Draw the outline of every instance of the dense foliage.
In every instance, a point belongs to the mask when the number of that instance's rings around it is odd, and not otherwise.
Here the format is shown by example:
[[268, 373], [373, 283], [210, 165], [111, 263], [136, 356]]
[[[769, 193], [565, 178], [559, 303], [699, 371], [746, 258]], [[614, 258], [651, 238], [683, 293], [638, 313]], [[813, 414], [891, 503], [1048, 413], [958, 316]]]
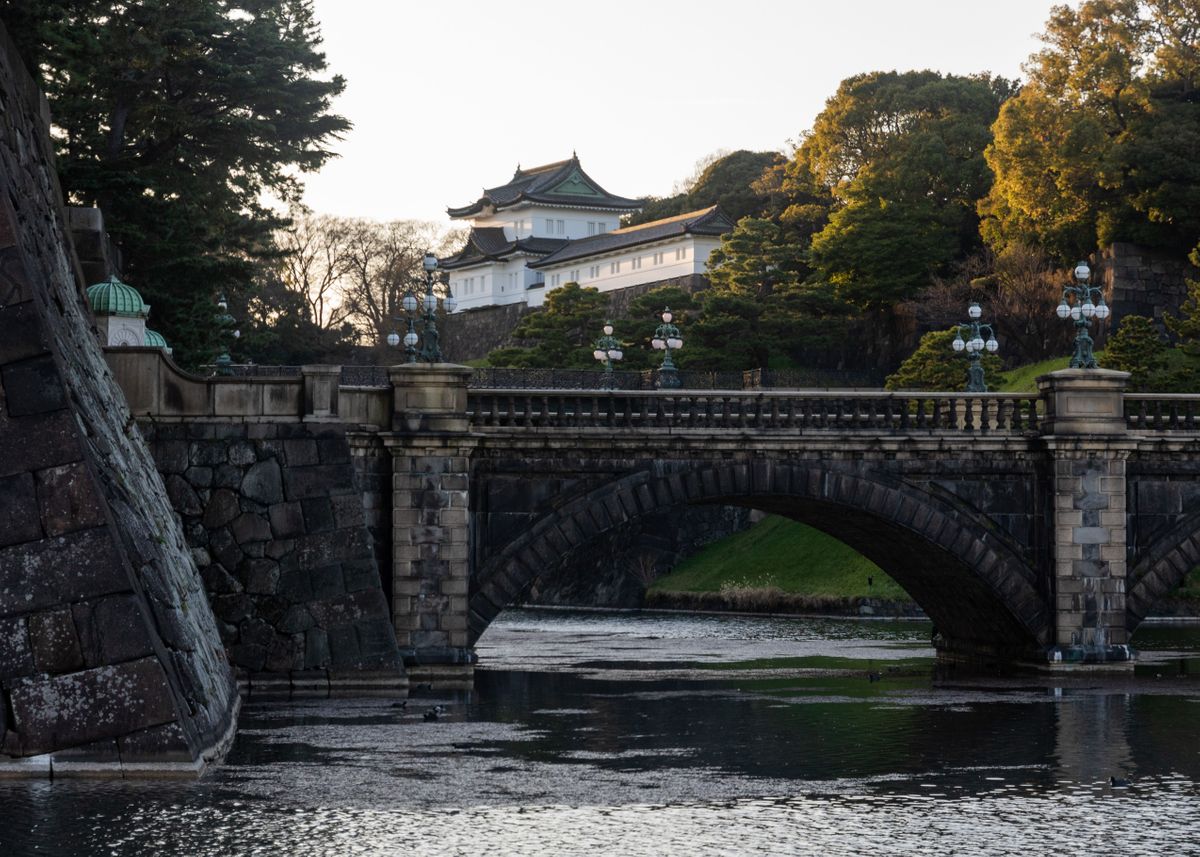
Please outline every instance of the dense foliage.
[[1077, 7], [1055, 6], [1043, 37], [1046, 46], [1027, 67], [1029, 79], [1019, 94], [1004, 104], [986, 157], [997, 179], [982, 205], [984, 237], [996, 247], [1018, 240], [1044, 247], [1063, 262], [1089, 255], [1098, 245], [1123, 240], [1187, 251], [1200, 239], [1200, 105], [1196, 95], [1200, 79], [1200, 5], [1194, 0], [1088, 0]]
[[[885, 385], [888, 390], [964, 391], [967, 387], [969, 358], [964, 353], [954, 352], [951, 344], [958, 332], [958, 327], [948, 329], [931, 331], [923, 336], [916, 351], [900, 365], [897, 371], [888, 377]], [[1001, 363], [999, 358], [992, 354], [985, 354], [982, 358], [986, 382], [993, 389], [1001, 380]]]
[[[174, 344], [176, 357], [187, 365], [206, 361], [214, 352], [212, 317], [215, 295], [223, 290], [243, 313], [242, 326], [260, 320], [265, 329], [295, 309], [287, 302], [276, 304], [260, 263], [276, 254], [271, 233], [283, 223], [264, 200], [295, 201], [301, 192], [300, 175], [320, 168], [333, 155], [329, 147], [350, 125], [330, 110], [331, 101], [345, 86], [340, 76], [328, 76], [310, 0], [146, 0], [101, 4], [79, 0], [2, 0], [0, 18], [42, 82], [51, 105], [63, 188], [72, 203], [99, 205], [109, 232], [122, 251], [124, 274], [154, 308], [154, 325]], [[247, 312], [253, 304], [265, 305], [260, 313]]]
[[764, 171], [782, 161], [782, 156], [776, 152], [755, 152], [740, 150], [726, 154], [721, 154], [702, 164], [693, 178], [685, 182], [680, 192], [664, 198], [650, 198], [642, 210], [628, 218], [628, 225], [640, 224], [716, 205], [735, 222], [745, 216], [759, 215], [766, 203], [766, 195], [754, 186]]

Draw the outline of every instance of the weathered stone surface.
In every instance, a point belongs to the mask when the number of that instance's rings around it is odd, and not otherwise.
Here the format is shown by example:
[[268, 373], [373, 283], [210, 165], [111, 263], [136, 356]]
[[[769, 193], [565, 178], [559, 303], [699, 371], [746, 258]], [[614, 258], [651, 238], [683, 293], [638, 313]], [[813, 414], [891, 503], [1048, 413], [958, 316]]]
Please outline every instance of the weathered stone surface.
[[13, 363], [0, 367], [0, 376], [5, 394], [5, 408], [9, 417], [19, 417], [40, 414], [66, 408], [66, 396], [52, 356], [47, 355]]
[[39, 671], [49, 673], [62, 673], [80, 669], [85, 666], [70, 607], [61, 607], [32, 614], [28, 618], [29, 637], [35, 665]]
[[41, 539], [43, 532], [35, 492], [35, 481], [33, 475], [28, 472], [0, 478], [0, 523], [0, 547]]
[[182, 515], [200, 515], [204, 509], [204, 504], [192, 486], [185, 478], [177, 475], [169, 475], [166, 480], [166, 490], [174, 508]]
[[271, 526], [263, 516], [250, 513], [244, 513], [234, 520], [230, 529], [235, 540], [242, 544], [253, 541], [265, 541], [271, 539], [272, 535]]
[[277, 562], [267, 559], [255, 559], [245, 561], [239, 570], [239, 575], [245, 583], [246, 591], [251, 594], [274, 594], [277, 590], [280, 577], [280, 569]]
[[254, 464], [246, 473], [241, 484], [241, 493], [248, 498], [268, 506], [282, 501], [282, 479], [278, 463], [272, 459]]
[[271, 506], [269, 513], [272, 530], [277, 538], [290, 538], [304, 533], [304, 522], [302, 508], [300, 502], [288, 502]]
[[27, 675], [35, 670], [27, 623], [24, 618], [0, 619], [0, 680]]
[[237, 496], [233, 491], [226, 489], [218, 489], [213, 491], [205, 508], [203, 519], [203, 523], [206, 528], [215, 529], [230, 523], [240, 514], [240, 508]]
[[320, 465], [308, 467], [288, 468], [285, 477], [286, 497], [290, 500], [299, 500], [316, 497], [328, 496], [332, 488], [347, 488], [353, 486], [353, 472], [349, 464], [343, 465]]
[[[116, 737], [171, 721], [181, 729], [190, 761], [219, 748], [236, 707], [236, 686], [220, 651], [215, 620], [200, 594], [201, 583], [157, 471], [99, 349], [66, 234], [43, 104], [4, 34], [0, 33], [0, 320], [0, 478], [17, 475], [23, 489], [21, 509], [0, 509], [0, 531], [8, 534], [0, 553], [0, 636], [0, 709], [5, 711], [3, 753], [28, 755], [80, 747], [80, 754], [112, 753]], [[122, 635], [174, 622], [181, 631], [173, 644], [160, 639], [155, 656], [117, 664], [103, 663], [107, 647], [88, 604], [125, 593], [130, 599], [121, 611]], [[160, 463], [173, 470], [181, 468], [178, 451], [165, 449]], [[199, 689], [176, 706], [173, 687]], [[163, 426], [163, 441], [179, 441], [183, 436]], [[27, 522], [38, 517], [42, 530], [35, 535]], [[13, 534], [33, 537], [13, 544]], [[125, 646], [117, 658], [139, 650]]]
[[22, 753], [28, 756], [103, 738], [114, 738], [176, 720], [171, 691], [162, 667], [153, 657], [137, 661], [94, 669], [49, 679], [20, 679], [13, 683], [10, 696], [15, 726], [20, 737]]
[[54, 606], [64, 600], [84, 599], [128, 589], [130, 584], [125, 570], [106, 529], [97, 528], [11, 547], [0, 550], [0, 567], [4, 573], [0, 580], [0, 617]]

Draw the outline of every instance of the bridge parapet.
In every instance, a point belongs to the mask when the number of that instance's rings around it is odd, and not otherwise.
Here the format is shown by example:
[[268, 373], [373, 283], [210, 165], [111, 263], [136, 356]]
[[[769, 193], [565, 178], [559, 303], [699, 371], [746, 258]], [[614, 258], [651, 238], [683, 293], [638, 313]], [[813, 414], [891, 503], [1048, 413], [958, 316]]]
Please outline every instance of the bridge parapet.
[[1200, 394], [1127, 394], [1124, 398], [1124, 414], [1127, 427], [1132, 430], [1157, 432], [1168, 431], [1200, 432]]
[[797, 431], [811, 430], [918, 433], [954, 433], [971, 432], [1020, 435], [1036, 435], [1043, 412], [1042, 397], [1028, 394], [977, 394], [902, 392], [818, 391], [633, 391], [491, 390], [469, 392], [470, 423], [473, 429], [665, 429]]

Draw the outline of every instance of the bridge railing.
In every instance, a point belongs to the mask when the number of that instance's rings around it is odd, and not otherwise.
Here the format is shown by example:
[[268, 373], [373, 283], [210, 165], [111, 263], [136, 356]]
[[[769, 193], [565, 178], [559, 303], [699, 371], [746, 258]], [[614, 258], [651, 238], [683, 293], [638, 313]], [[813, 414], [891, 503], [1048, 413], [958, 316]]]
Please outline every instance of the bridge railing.
[[1145, 394], [1127, 393], [1124, 397], [1125, 418], [1127, 426], [1131, 429], [1147, 431], [1200, 431], [1200, 394]]
[[1041, 415], [1041, 399], [1032, 394], [989, 394], [822, 391], [651, 391], [471, 390], [467, 401], [473, 429], [504, 428], [705, 429], [866, 431], [875, 432], [970, 432], [1022, 435], [1036, 433]]

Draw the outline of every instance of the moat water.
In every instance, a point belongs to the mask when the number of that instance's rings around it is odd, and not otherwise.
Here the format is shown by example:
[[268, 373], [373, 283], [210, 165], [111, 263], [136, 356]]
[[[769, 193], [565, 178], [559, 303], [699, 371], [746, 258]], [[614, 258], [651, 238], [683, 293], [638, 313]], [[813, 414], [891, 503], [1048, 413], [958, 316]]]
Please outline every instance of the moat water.
[[[0, 782], [0, 855], [441, 855], [978, 854], [1200, 854], [1200, 627], [1145, 626], [1134, 640], [1143, 654], [1135, 675], [1126, 679], [936, 676], [927, 623], [672, 615], [509, 611], [490, 629], [478, 645], [481, 661], [472, 692], [415, 691], [404, 709], [386, 700], [247, 705], [228, 763], [200, 782]], [[446, 710], [436, 722], [422, 716], [437, 704]]]

